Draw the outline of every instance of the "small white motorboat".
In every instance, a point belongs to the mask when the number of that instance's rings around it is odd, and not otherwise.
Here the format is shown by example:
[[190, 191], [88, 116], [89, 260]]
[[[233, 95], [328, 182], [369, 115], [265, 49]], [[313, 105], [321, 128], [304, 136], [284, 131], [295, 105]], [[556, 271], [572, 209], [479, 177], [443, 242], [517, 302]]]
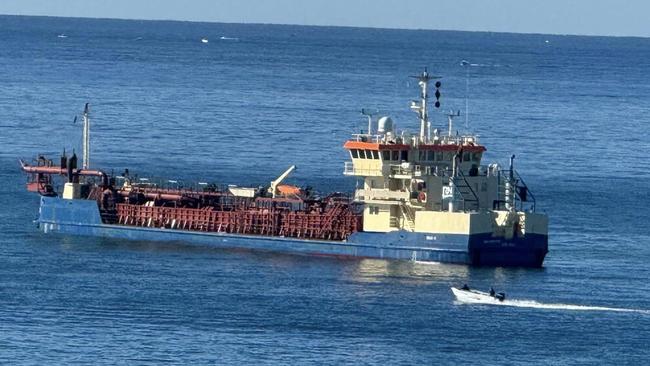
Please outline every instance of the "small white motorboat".
[[207, 38], [202, 38], [201, 41], [203, 43], [205, 44], [210, 42], [209, 41]]
[[496, 293], [492, 290], [489, 293], [471, 289], [466, 285], [460, 288], [451, 287], [452, 292], [458, 301], [466, 303], [492, 303], [499, 304], [505, 300], [505, 293], [502, 292]]

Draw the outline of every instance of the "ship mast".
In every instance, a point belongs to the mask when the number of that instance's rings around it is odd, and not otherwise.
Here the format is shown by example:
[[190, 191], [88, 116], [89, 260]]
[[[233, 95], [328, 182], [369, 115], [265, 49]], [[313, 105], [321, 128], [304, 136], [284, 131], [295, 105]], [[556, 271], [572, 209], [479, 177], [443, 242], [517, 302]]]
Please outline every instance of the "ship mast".
[[89, 107], [89, 103], [86, 103], [84, 108], [83, 117], [83, 150], [82, 165], [82, 169], [89, 169], [90, 159], [90, 130]]
[[362, 115], [366, 116], [368, 119], [368, 127], [367, 134], [370, 139], [372, 135], [372, 122], [373, 118], [378, 112], [377, 110], [375, 111], [363, 108], [361, 111]]
[[452, 136], [453, 124], [453, 118], [459, 116], [460, 116], [460, 110], [456, 111], [458, 112], [449, 111], [451, 112], [447, 115], [448, 117], [448, 137], [450, 137]]
[[[430, 122], [428, 116], [427, 101], [428, 103], [428, 82], [434, 79], [438, 79], [441, 77], [430, 75], [425, 67], [425, 70], [419, 75], [411, 77], [418, 80], [418, 84], [421, 89], [421, 101], [412, 101], [410, 108], [418, 114], [420, 121], [420, 143], [424, 143], [430, 139]], [[435, 85], [437, 90], [435, 94], [436, 98], [435, 106], [437, 109], [440, 105], [439, 101], [440, 95], [439, 89], [440, 85], [439, 81]]]

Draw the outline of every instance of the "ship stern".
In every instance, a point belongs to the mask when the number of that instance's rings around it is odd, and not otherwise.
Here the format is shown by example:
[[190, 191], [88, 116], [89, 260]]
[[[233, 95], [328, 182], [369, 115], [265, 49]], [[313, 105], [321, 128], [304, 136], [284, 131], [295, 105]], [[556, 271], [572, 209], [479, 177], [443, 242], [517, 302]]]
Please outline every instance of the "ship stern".
[[494, 213], [491, 232], [478, 233], [470, 235], [468, 246], [470, 260], [472, 265], [483, 266], [528, 267], [541, 267], [548, 252], [548, 220], [547, 215], [530, 212], [514, 212], [498, 211]]

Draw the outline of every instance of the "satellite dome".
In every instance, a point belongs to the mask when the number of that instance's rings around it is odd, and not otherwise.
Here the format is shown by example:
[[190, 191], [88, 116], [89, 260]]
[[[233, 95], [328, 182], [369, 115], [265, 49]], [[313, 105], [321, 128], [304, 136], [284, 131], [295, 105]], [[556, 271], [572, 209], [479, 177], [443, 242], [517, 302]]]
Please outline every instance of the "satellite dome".
[[386, 116], [379, 118], [378, 123], [378, 133], [383, 133], [392, 132], [393, 130], [393, 121], [390, 117]]

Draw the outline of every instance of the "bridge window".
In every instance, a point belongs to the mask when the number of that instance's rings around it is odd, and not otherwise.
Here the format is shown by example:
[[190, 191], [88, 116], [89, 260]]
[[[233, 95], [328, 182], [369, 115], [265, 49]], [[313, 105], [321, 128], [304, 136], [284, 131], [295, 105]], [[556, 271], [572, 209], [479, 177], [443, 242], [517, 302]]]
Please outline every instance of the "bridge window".
[[442, 152], [436, 152], [435, 155], [436, 161], [443, 161], [444, 159], [444, 153]]
[[377, 206], [369, 206], [369, 214], [374, 215], [378, 215], [379, 213], [379, 207]]
[[379, 158], [379, 152], [375, 150], [373, 150], [371, 152], [372, 154], [372, 158], [378, 160]]
[[466, 161], [471, 161], [471, 154], [468, 152], [464, 152], [466, 153], [463, 153], [462, 161], [468, 162]]
[[390, 151], [382, 151], [382, 159], [385, 161], [389, 161], [391, 160], [391, 156]]
[[401, 150], [400, 153], [400, 160], [404, 161], [408, 161], [408, 150]]
[[357, 149], [354, 149], [350, 150], [352, 158], [354, 159], [358, 159], [359, 158], [359, 154]]
[[359, 154], [359, 158], [362, 159], [366, 159], [365, 151], [363, 150], [358, 150]]
[[475, 162], [480, 162], [481, 158], [481, 153], [479, 152], [475, 153], [473, 153], [472, 160]]
[[433, 151], [427, 151], [427, 155], [426, 160], [430, 161], [434, 161], [435, 152]]
[[399, 151], [397, 150], [393, 150], [392, 153], [392, 159], [390, 160], [397, 161], [399, 160]]

